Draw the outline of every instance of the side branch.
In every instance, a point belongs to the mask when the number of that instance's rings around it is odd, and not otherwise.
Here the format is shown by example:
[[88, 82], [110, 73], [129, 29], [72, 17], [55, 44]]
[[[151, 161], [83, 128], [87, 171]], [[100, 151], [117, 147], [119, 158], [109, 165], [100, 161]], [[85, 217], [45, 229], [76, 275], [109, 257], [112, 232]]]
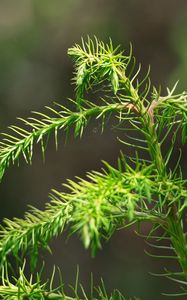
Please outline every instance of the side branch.
[[25, 264], [19, 270], [19, 275], [18, 279], [8, 274], [7, 268], [3, 268], [2, 273], [2, 282], [0, 285], [0, 293], [1, 299], [7, 300], [10, 299], [26, 299], [55, 300], [82, 300], [96, 299], [107, 300], [126, 300], [125, 296], [119, 291], [115, 290], [108, 294], [104, 285], [104, 283], [101, 279], [101, 285], [96, 287], [91, 286], [91, 290], [89, 294], [85, 291], [83, 287], [79, 281], [79, 274], [77, 271], [75, 286], [71, 286], [71, 296], [67, 295], [64, 290], [64, 284], [62, 281], [62, 276], [60, 270], [59, 273], [60, 285], [54, 288], [53, 283], [56, 271], [54, 267], [51, 277], [48, 282], [42, 283], [41, 278], [41, 274], [39, 273], [36, 274], [36, 281], [33, 280], [33, 275], [30, 276], [30, 278], [26, 278], [24, 270]]
[[[27, 119], [21, 119], [25, 128], [23, 128], [16, 126], [9, 126], [13, 134], [3, 133], [4, 137], [0, 144], [0, 178], [2, 178], [4, 173], [11, 163], [15, 163], [22, 155], [27, 163], [31, 163], [33, 154], [33, 146], [34, 142], [41, 143], [42, 151], [43, 156], [44, 154], [47, 143], [47, 137], [54, 132], [55, 136], [55, 142], [57, 148], [57, 134], [59, 130], [63, 130], [66, 132], [74, 126], [74, 130], [75, 136], [82, 136], [84, 130], [87, 125], [90, 118], [103, 119], [110, 113], [116, 113], [120, 115], [121, 112], [125, 110], [128, 111], [127, 103], [106, 103], [102, 106], [97, 106], [90, 102], [84, 102], [88, 105], [84, 107], [83, 106], [80, 112], [74, 112], [58, 104], [62, 110], [58, 111], [52, 108], [47, 107], [49, 111], [53, 113], [52, 117], [42, 113], [34, 112], [35, 116]], [[39, 116], [39, 118], [35, 117]]]
[[[137, 169], [134, 170], [126, 164], [124, 166], [126, 170], [122, 171], [122, 165], [117, 170], [107, 164], [108, 170], [103, 173], [93, 172], [87, 174], [88, 180], [79, 179], [79, 182], [69, 181], [65, 186], [69, 188], [70, 193], [59, 192], [54, 190], [51, 196], [51, 203], [47, 204], [46, 211], [41, 211], [34, 208], [22, 219], [4, 220], [5, 225], [1, 226], [0, 235], [0, 261], [1, 267], [7, 260], [7, 256], [11, 253], [17, 257], [21, 251], [23, 253], [30, 251], [32, 267], [35, 267], [36, 259], [40, 247], [46, 248], [50, 239], [60, 234], [63, 230], [65, 225], [69, 225], [72, 231], [78, 233], [86, 248], [91, 247], [93, 255], [97, 248], [101, 248], [101, 239], [110, 237], [116, 228], [143, 220], [162, 225], [166, 223], [166, 216], [158, 212], [158, 208], [152, 199], [156, 195], [162, 193], [167, 194], [169, 190], [176, 190], [176, 184], [171, 182], [168, 186], [162, 187], [162, 183], [157, 180], [157, 176], [152, 175], [152, 166], [143, 165], [140, 169], [140, 163], [137, 163]], [[178, 189], [182, 192], [182, 188], [178, 186]], [[152, 209], [148, 208], [151, 202]]]

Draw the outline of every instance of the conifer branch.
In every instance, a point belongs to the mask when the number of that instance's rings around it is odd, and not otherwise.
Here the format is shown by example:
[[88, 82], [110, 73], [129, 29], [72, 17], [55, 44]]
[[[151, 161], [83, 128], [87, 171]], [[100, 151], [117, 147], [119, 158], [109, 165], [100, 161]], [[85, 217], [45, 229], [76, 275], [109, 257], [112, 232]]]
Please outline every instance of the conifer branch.
[[[58, 104], [59, 109], [48, 108], [51, 114], [35, 113], [33, 117], [23, 120], [23, 128], [15, 125], [9, 127], [13, 134], [5, 133], [0, 145], [0, 179], [10, 164], [14, 164], [22, 155], [27, 163], [31, 163], [33, 154], [33, 144], [41, 142], [43, 156], [47, 145], [47, 138], [54, 132], [56, 148], [58, 144], [58, 130], [63, 129], [66, 133], [73, 127], [75, 136], [81, 136], [91, 117], [101, 120], [104, 127], [106, 116], [112, 113], [117, 117], [119, 126], [125, 131], [130, 129], [124, 125], [124, 121], [129, 122], [131, 132], [138, 132], [143, 137], [127, 136], [134, 142], [118, 139], [123, 143], [138, 150], [148, 151], [150, 157], [150, 161], [140, 158], [139, 152], [128, 164], [123, 157], [119, 161], [118, 168], [114, 168], [105, 163], [108, 169], [101, 172], [91, 172], [87, 174], [87, 180], [78, 178], [78, 182], [70, 181], [64, 186], [69, 187], [70, 193], [60, 192], [53, 190], [51, 196], [51, 202], [46, 205], [46, 211], [41, 211], [33, 208], [26, 214], [24, 219], [5, 220], [0, 232], [0, 262], [3, 267], [8, 261], [8, 255], [13, 254], [17, 260], [20, 255], [30, 250], [32, 268], [36, 263], [39, 247], [47, 247], [51, 238], [60, 234], [67, 224], [71, 232], [77, 232], [81, 238], [86, 248], [91, 247], [93, 254], [101, 245], [101, 239], [110, 237], [116, 228], [124, 227], [143, 220], [151, 222], [153, 227], [146, 239], [154, 240], [148, 245], [162, 251], [168, 249], [172, 251], [170, 255], [149, 253], [151, 257], [176, 259], [181, 267], [181, 272], [175, 272], [168, 271], [162, 275], [182, 284], [182, 291], [179, 295], [187, 294], [185, 287], [187, 278], [187, 256], [185, 224], [184, 213], [187, 206], [187, 196], [186, 183], [179, 168], [180, 156], [174, 170], [168, 170], [168, 164], [171, 159], [177, 136], [182, 131], [182, 143], [187, 142], [187, 93], [174, 94], [176, 85], [171, 91], [167, 88], [167, 95], [163, 96], [153, 87], [151, 92], [151, 83], [149, 77], [149, 70], [144, 78], [140, 82], [138, 79], [140, 67], [135, 71], [136, 62], [132, 54], [132, 50], [127, 54], [114, 47], [111, 41], [106, 45], [96, 38], [92, 41], [89, 37], [86, 43], [82, 39], [82, 46], [76, 45], [69, 49], [68, 53], [73, 59], [75, 66], [75, 79], [76, 91], [75, 112]], [[102, 90], [103, 83], [107, 83], [109, 91], [113, 93], [109, 101], [103, 100], [104, 105], [97, 105], [92, 102], [85, 100], [85, 93], [100, 84]], [[14, 299], [17, 293], [25, 288], [27, 294], [22, 293], [21, 298], [28, 297], [28, 285], [32, 286], [32, 281], [26, 281], [22, 271], [21, 275], [25, 285], [19, 286], [9, 284], [9, 281], [4, 280], [0, 290], [5, 299]], [[58, 298], [57, 294], [53, 295], [50, 290], [48, 295], [39, 283], [38, 295], [32, 299]], [[162, 152], [162, 146], [170, 135], [172, 136], [170, 146], [165, 157]], [[117, 299], [107, 296], [103, 289], [98, 289], [100, 299]], [[163, 236], [157, 236], [156, 231], [161, 227], [164, 232]], [[169, 245], [158, 244], [163, 241], [167, 241]], [[121, 294], [117, 294], [120, 299], [124, 299]], [[181, 280], [175, 278], [180, 274]], [[80, 299], [75, 297], [66, 299]], [[82, 296], [87, 299], [86, 293]], [[17, 280], [16, 284], [21, 281]], [[9, 294], [5, 294], [7, 290]]]
[[0, 143], [0, 178], [2, 178], [4, 173], [11, 163], [13, 164], [20, 159], [22, 155], [26, 162], [32, 164], [33, 149], [34, 143], [41, 143], [42, 153], [44, 157], [48, 138], [51, 134], [55, 134], [55, 140], [56, 148], [58, 145], [58, 139], [57, 135], [59, 130], [64, 130], [67, 134], [73, 126], [75, 137], [79, 136], [81, 137], [86, 126], [91, 118], [101, 119], [104, 127], [104, 121], [106, 116], [112, 113], [117, 114], [119, 118], [123, 114], [123, 119], [125, 118], [125, 114], [128, 110], [128, 102], [108, 103], [105, 100], [105, 105], [101, 106], [97, 106], [93, 103], [86, 101], [80, 112], [72, 111], [69, 109], [58, 104], [61, 110], [56, 110], [53, 108], [47, 107], [48, 111], [52, 111], [53, 115], [52, 117], [44, 113], [34, 112], [34, 116], [27, 119], [18, 118], [22, 121], [24, 128], [13, 125], [9, 127], [13, 134], [9, 133], [3, 133], [4, 138]]
[[[71, 224], [72, 230], [80, 233], [82, 239], [86, 248], [91, 244], [94, 252], [95, 248], [101, 247], [100, 240], [104, 232], [108, 237], [120, 221], [126, 219], [132, 221], [135, 208], [140, 201], [151, 201], [150, 180], [147, 175], [150, 173], [151, 167], [143, 168], [143, 170], [136, 173], [129, 167], [124, 174], [110, 166], [108, 172], [102, 173], [93, 172], [88, 174], [89, 181], [81, 179], [77, 182], [69, 181], [65, 186], [69, 188], [70, 193], [65, 193], [54, 190], [51, 196], [51, 201], [47, 206], [45, 211], [41, 211], [35, 208], [26, 214], [24, 219], [4, 220], [4, 226], [1, 227], [0, 236], [0, 257], [1, 265], [5, 263], [9, 252], [17, 256], [20, 251], [23, 253], [29, 250], [32, 258], [31, 262], [34, 268], [35, 265], [39, 247], [47, 247], [49, 240], [62, 232], [65, 224]], [[145, 215], [141, 218], [153, 218], [152, 214]], [[142, 187], [139, 186], [142, 181]]]
[[[67, 295], [64, 290], [64, 286], [63, 282], [60, 282], [60, 284], [57, 288], [53, 288], [53, 284], [55, 273], [55, 267], [49, 282], [42, 283], [41, 278], [41, 273], [36, 273], [34, 282], [33, 273], [28, 280], [24, 274], [25, 262], [22, 267], [19, 268], [19, 275], [17, 280], [15, 277], [9, 275], [7, 267], [2, 269], [2, 283], [0, 286], [0, 299], [9, 300], [22, 300], [26, 299], [33, 300], [55, 300], [59, 299], [63, 300], [87, 300], [91, 298], [93, 300], [126, 300], [125, 296], [119, 291], [115, 290], [110, 293], [107, 292], [103, 281], [101, 281], [101, 285], [97, 287], [91, 286], [91, 290], [90, 294], [86, 293], [83, 287], [79, 282], [79, 274], [77, 271], [75, 286], [72, 286], [70, 295]], [[60, 271], [59, 272], [60, 281], [62, 277]], [[137, 298], [133, 300], [138, 300]]]
[[[13, 218], [13, 220], [5, 219], [0, 231], [0, 262], [2, 266], [7, 262], [9, 254], [13, 254], [17, 259], [20, 254], [30, 253], [32, 268], [35, 268], [37, 260], [39, 248], [48, 248], [48, 244], [51, 239], [61, 234], [64, 228], [66, 224], [71, 232], [77, 232], [80, 236], [84, 244], [85, 248], [91, 247], [93, 255], [97, 249], [101, 247], [101, 239], [110, 237], [117, 227], [124, 227], [130, 223], [145, 221], [149, 221], [156, 224], [166, 225], [167, 212], [163, 212], [163, 204], [159, 205], [154, 200], [155, 195], [162, 195], [166, 197], [170, 194], [176, 195], [175, 201], [176, 205], [180, 206], [180, 200], [182, 196], [187, 203], [187, 194], [184, 188], [184, 183], [177, 181], [171, 181], [164, 184], [160, 182], [158, 176], [153, 173], [154, 169], [152, 165], [140, 165], [137, 160], [137, 165], [134, 169], [124, 161], [119, 160], [119, 168], [116, 169], [106, 163], [107, 169], [102, 173], [97, 172], [87, 173], [87, 180], [78, 178], [78, 182], [69, 180], [64, 186], [71, 191], [66, 193], [53, 190], [50, 196], [51, 202], [46, 205], [46, 210], [42, 211], [32, 207], [30, 211], [26, 214], [24, 219]], [[151, 203], [152, 209], [149, 208]]]
[[131, 53], [125, 56], [122, 51], [119, 51], [119, 46], [114, 49], [111, 39], [108, 44], [104, 44], [101, 40], [100, 42], [95, 36], [95, 40], [93, 40], [88, 37], [87, 43], [82, 38], [82, 44], [81, 46], [77, 44], [73, 47], [68, 49], [68, 55], [72, 57], [72, 58], [75, 63], [75, 76], [74, 81], [76, 85], [77, 100], [79, 105], [84, 93], [94, 85], [102, 83], [104, 79], [108, 80], [111, 84], [114, 94], [117, 94], [120, 84], [118, 74], [118, 69], [125, 71], [128, 65], [131, 58]]

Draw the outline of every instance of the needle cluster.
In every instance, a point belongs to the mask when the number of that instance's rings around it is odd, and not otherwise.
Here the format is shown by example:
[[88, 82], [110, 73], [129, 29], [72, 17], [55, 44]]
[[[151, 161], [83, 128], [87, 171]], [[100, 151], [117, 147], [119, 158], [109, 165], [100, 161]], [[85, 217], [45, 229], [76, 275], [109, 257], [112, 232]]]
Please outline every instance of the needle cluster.
[[[50, 194], [50, 199], [44, 211], [31, 207], [22, 219], [4, 220], [0, 228], [0, 265], [2, 272], [0, 290], [0, 299], [68, 299], [72, 300], [79, 299], [127, 299], [118, 291], [114, 291], [110, 296], [106, 291], [103, 284], [95, 290], [97, 295], [88, 296], [80, 284], [81, 294], [77, 290], [78, 280], [72, 296], [67, 296], [63, 290], [63, 283], [55, 290], [51, 284], [41, 283], [40, 275], [36, 276], [35, 283], [32, 276], [28, 280], [24, 274], [25, 257], [30, 257], [31, 273], [35, 269], [41, 248], [48, 249], [51, 239], [61, 234], [66, 227], [71, 233], [77, 233], [86, 248], [90, 248], [94, 256], [97, 249], [101, 248], [104, 241], [109, 239], [116, 230], [146, 221], [152, 225], [152, 229], [145, 238], [149, 245], [160, 252], [156, 255], [146, 250], [151, 257], [166, 259], [175, 259], [180, 271], [176, 272], [166, 268], [164, 272], [157, 275], [169, 278], [179, 284], [177, 293], [168, 296], [178, 296], [187, 295], [187, 255], [185, 226], [186, 222], [184, 215], [187, 204], [186, 180], [183, 176], [180, 166], [180, 154], [175, 166], [171, 170], [170, 163], [179, 135], [183, 145], [187, 140], [187, 92], [175, 93], [176, 85], [170, 90], [166, 88], [166, 94], [162, 96], [161, 91], [152, 86], [149, 76], [149, 70], [143, 79], [139, 80], [140, 66], [136, 69], [136, 61], [132, 54], [132, 47], [129, 53], [124, 52], [114, 47], [111, 40], [106, 44], [96, 38], [92, 39], [88, 38], [86, 42], [82, 39], [82, 44], [74, 46], [68, 50], [68, 54], [73, 60], [75, 67], [74, 81], [76, 93], [75, 100], [69, 100], [74, 109], [56, 103], [53, 107], [46, 107], [46, 112], [33, 112], [31, 117], [25, 119], [19, 118], [20, 125], [11, 125], [0, 142], [0, 179], [2, 180], [11, 164], [19, 164], [22, 157], [28, 165], [32, 163], [35, 144], [40, 143], [43, 157], [47, 148], [47, 143], [52, 134], [54, 136], [56, 148], [58, 148], [59, 132], [64, 130], [67, 138], [72, 129], [76, 138], [81, 138], [90, 120], [94, 119], [101, 123], [102, 132], [111, 114], [116, 120], [117, 124], [116, 128], [124, 131], [123, 139], [118, 138], [119, 142], [135, 150], [135, 157], [128, 157], [122, 152], [116, 168], [104, 161], [104, 167], [100, 172], [92, 171], [88, 173], [86, 179], [77, 178], [73, 180], [68, 180], [64, 185], [67, 191], [58, 191], [53, 189]], [[93, 91], [97, 85], [105, 92], [106, 86], [110, 93], [100, 99], [99, 104], [86, 98], [87, 92]], [[14, 256], [19, 266], [17, 278], [10, 275], [12, 268], [9, 259]], [[168, 151], [163, 150], [166, 143]], [[166, 248], [169, 254], [164, 255]]]

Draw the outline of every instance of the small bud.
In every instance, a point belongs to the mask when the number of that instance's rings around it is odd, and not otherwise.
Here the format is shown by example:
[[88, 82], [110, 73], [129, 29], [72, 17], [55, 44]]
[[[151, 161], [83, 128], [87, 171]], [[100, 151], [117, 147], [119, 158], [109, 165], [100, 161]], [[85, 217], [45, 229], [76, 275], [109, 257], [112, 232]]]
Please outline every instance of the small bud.
[[119, 81], [117, 73], [114, 71], [113, 70], [111, 77], [111, 82], [114, 94], [116, 95], [117, 92], [119, 88]]
[[86, 249], [89, 247], [90, 243], [90, 236], [89, 229], [87, 224], [85, 224], [83, 228], [82, 234], [83, 236], [83, 242]]
[[77, 86], [83, 85], [82, 84], [86, 75], [86, 64], [82, 64], [79, 68], [77, 72], [77, 77], [76, 82]]

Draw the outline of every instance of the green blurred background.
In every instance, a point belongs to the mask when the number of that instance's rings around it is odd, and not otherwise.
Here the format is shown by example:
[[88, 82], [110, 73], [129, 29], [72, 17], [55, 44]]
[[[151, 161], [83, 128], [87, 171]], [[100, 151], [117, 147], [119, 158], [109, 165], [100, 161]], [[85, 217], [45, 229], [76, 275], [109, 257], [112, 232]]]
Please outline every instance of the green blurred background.
[[[74, 96], [74, 88], [70, 83], [73, 70], [72, 63], [66, 54], [68, 48], [88, 35], [95, 35], [106, 42], [109, 36], [116, 45], [121, 44], [126, 50], [129, 46], [129, 42], [133, 43], [134, 53], [138, 62], [142, 62], [142, 71], [144, 74], [150, 64], [153, 85], [171, 86], [180, 78], [179, 89], [185, 89], [187, 79], [187, 0], [159, 0], [155, 1], [145, 0], [93, 0], [12, 0], [0, 0], [0, 121], [1, 131], [5, 131], [7, 126], [15, 122], [17, 116], [27, 117], [31, 110], [43, 110], [44, 105], [51, 105], [53, 101], [66, 103], [66, 98]], [[70, 140], [68, 144], [64, 146], [64, 134], [60, 135], [61, 142], [57, 153], [53, 141], [49, 145], [46, 157], [46, 164], [42, 163], [41, 154], [37, 146], [35, 153], [32, 167], [28, 167], [22, 161], [19, 168], [11, 167], [5, 176], [0, 186], [1, 200], [1, 218], [14, 216], [21, 217], [27, 209], [28, 203], [43, 209], [51, 188], [61, 189], [61, 184], [67, 178], [74, 178], [75, 175], [84, 176], [85, 172], [92, 169], [99, 170], [102, 165], [102, 158], [114, 165], [121, 149], [128, 154], [127, 150], [116, 139], [116, 133], [107, 128], [101, 137], [99, 128], [94, 122], [88, 129], [82, 140]], [[57, 265], [62, 269], [65, 283], [73, 283], [76, 272], [76, 266], [80, 265], [80, 280], [87, 288], [90, 280], [90, 275], [92, 271], [96, 282], [103, 278], [109, 290], [114, 287], [119, 289], [129, 297], [134, 295], [146, 300], [160, 300], [165, 298], [159, 292], [170, 292], [174, 290], [173, 283], [157, 278], [152, 278], [148, 273], [149, 271], [158, 272], [162, 266], [157, 260], [152, 259], [144, 254], [145, 243], [130, 230], [116, 232], [111, 240], [103, 245], [103, 250], [99, 251], [96, 258], [91, 258], [89, 251], [85, 251], [82, 245], [76, 237], [70, 237], [67, 244], [67, 235], [56, 240], [51, 243], [53, 255], [42, 253], [41, 258], [47, 260], [44, 277], [48, 277], [52, 270], [53, 263]], [[144, 233], [149, 229], [144, 226]], [[182, 163], [186, 161], [184, 156]]]

